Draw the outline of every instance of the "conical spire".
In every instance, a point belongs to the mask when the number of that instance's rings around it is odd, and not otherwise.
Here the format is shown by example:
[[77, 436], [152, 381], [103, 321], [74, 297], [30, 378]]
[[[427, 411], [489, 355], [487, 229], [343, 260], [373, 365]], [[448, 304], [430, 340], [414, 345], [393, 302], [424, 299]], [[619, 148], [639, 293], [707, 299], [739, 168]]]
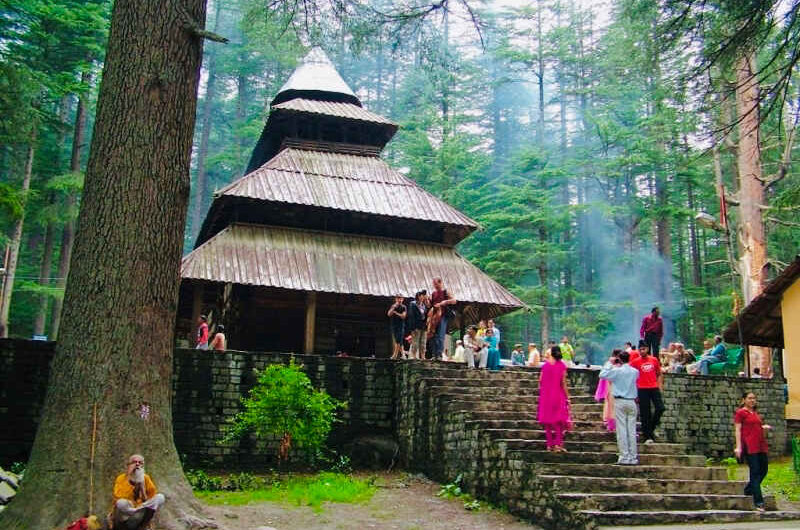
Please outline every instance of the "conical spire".
[[304, 58], [300, 64], [280, 90], [272, 102], [273, 106], [298, 97], [317, 100], [352, 103], [361, 107], [360, 102], [351, 89], [341, 77], [324, 51], [319, 47], [314, 47]]

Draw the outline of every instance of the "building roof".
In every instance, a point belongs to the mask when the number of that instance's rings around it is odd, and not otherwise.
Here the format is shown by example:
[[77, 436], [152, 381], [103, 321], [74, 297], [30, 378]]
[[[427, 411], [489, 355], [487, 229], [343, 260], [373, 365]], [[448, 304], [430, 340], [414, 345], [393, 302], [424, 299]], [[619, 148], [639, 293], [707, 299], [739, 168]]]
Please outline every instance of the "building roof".
[[434, 277], [441, 277], [450, 293], [462, 304], [491, 304], [490, 316], [505, 313], [524, 306], [520, 300], [460, 255], [450, 246], [432, 243], [260, 225], [232, 224], [183, 258], [181, 266], [183, 280], [196, 280], [319, 292], [390, 297], [399, 294], [410, 296], [418, 290], [427, 287]]
[[217, 192], [217, 197], [242, 197], [262, 201], [305, 205], [364, 213], [399, 218], [429, 221], [466, 227], [469, 233], [478, 227], [475, 221], [418, 186], [415, 182], [396, 171], [377, 156], [349, 154], [340, 152], [328, 152], [291, 147], [285, 149], [262, 166]]
[[394, 123], [386, 118], [351, 103], [347, 103], [313, 100], [300, 98], [296, 98], [291, 100], [272, 106], [273, 110], [301, 112], [324, 115], [379, 124], [392, 125], [396, 131], [398, 126]]
[[341, 77], [324, 51], [320, 47], [315, 47], [305, 56], [301, 63], [295, 70], [285, 84], [281, 88], [272, 102], [273, 106], [297, 97], [305, 97], [311, 99], [348, 102], [357, 106], [362, 105], [354, 93]]
[[[731, 343], [782, 348], [784, 347], [784, 340], [781, 309], [782, 294], [800, 278], [800, 254], [781, 273], [765, 287], [761, 294], [754, 298], [740, 313], [737, 321], [732, 322], [724, 331], [723, 336], [726, 341]], [[741, 328], [741, 341], [739, 334], [739, 324]]]

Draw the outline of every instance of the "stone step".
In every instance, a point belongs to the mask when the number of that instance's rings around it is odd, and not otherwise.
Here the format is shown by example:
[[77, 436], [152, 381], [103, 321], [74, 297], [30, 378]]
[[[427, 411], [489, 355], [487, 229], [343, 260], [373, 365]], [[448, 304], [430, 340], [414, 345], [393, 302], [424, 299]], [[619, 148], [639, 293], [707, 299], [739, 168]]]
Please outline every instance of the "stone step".
[[[531, 431], [520, 431], [490, 430], [486, 429], [487, 433], [494, 437], [496, 442], [505, 444], [507, 449], [517, 449], [546, 450], [544, 431], [539, 439], [529, 434]], [[564, 446], [569, 452], [586, 452], [617, 453], [617, 443], [571, 440], [572, 433], [567, 433]], [[685, 444], [656, 443], [647, 445], [639, 443], [638, 448], [638, 454], [684, 455], [686, 450]]]
[[[584, 464], [565, 462], [533, 463], [537, 472], [548, 475], [614, 478], [664, 479], [668, 480], [673, 479], [691, 481], [727, 481], [727, 470], [722, 467], [690, 466], [681, 467], [658, 465], [649, 465], [625, 466], [602, 464]], [[732, 482], [738, 489], [731, 490], [732, 493], [742, 493], [745, 482]], [[672, 493], [685, 493], [677, 490], [668, 490]], [[729, 493], [726, 489], [725, 493]]]
[[[507, 400], [534, 405], [538, 404], [539, 398], [538, 392], [529, 391], [525, 389], [518, 389], [514, 390], [502, 389], [473, 387], [457, 388], [436, 386], [425, 389], [433, 394], [444, 397], [448, 399], [470, 401], [488, 401]], [[581, 395], [571, 398], [573, 409], [580, 405], [592, 405], [592, 410], [602, 411], [602, 404], [597, 403], [592, 396], [586, 395]]]
[[[530, 462], [563, 462], [593, 464], [615, 464], [618, 457], [615, 452], [580, 452], [558, 453], [543, 451], [509, 449], [506, 454], [510, 457]], [[703, 455], [639, 454], [639, 460], [642, 465], [669, 466], [688, 466], [699, 467], [704, 465], [706, 459]]]
[[493, 371], [482, 369], [467, 369], [466, 365], [450, 364], [443, 366], [430, 365], [426, 364], [425, 366], [418, 366], [419, 372], [423, 377], [440, 378], [459, 378], [486, 379], [496, 381], [521, 380], [526, 380], [539, 381], [540, 372], [536, 371], [506, 370]]
[[[532, 431], [534, 438], [538, 439], [545, 435], [540, 423], [534, 419], [496, 419], [478, 419], [468, 420], [464, 423], [468, 426], [476, 425], [484, 429], [502, 429]], [[574, 429], [568, 433], [569, 438], [574, 440], [616, 442], [615, 433], [603, 428], [596, 430], [590, 430], [586, 428]]]
[[539, 479], [564, 492], [588, 492], [609, 493], [616, 492], [627, 494], [642, 492], [657, 494], [693, 494], [742, 495], [745, 483], [725, 480], [648, 478], [636, 477], [606, 477], [600, 478], [593, 476], [546, 474], [539, 474]]
[[[535, 404], [514, 400], [501, 400], [485, 399], [472, 401], [464, 400], [460, 400], [454, 397], [444, 400], [454, 410], [465, 410], [479, 412], [483, 411], [500, 412], [527, 412], [535, 417], [537, 410]], [[573, 421], [590, 421], [595, 420], [602, 425], [602, 406], [591, 404], [577, 404], [572, 407], [571, 414]]]
[[[532, 425], [542, 428], [536, 419], [536, 412], [529, 409], [522, 411], [474, 410], [468, 406], [462, 407], [455, 403], [450, 402], [446, 405], [452, 410], [468, 410], [473, 421], [491, 421], [495, 420], [506, 421], [533, 422]], [[584, 431], [604, 431], [605, 427], [598, 414], [597, 418], [592, 417], [590, 420], [581, 420], [573, 418], [573, 431], [579, 432]]]
[[524, 400], [528, 402], [537, 402], [539, 394], [538, 389], [521, 387], [471, 386], [428, 386], [425, 390], [434, 394], [451, 396], [455, 398], [462, 398], [466, 399], [470, 397], [484, 399], [513, 399], [519, 401]]
[[732, 523], [737, 522], [762, 521], [791, 520], [800, 519], [800, 512], [782, 511], [770, 511], [762, 512], [743, 510], [700, 510], [678, 511], [661, 510], [649, 511], [614, 511], [582, 510], [581, 513], [592, 518], [596, 524], [612, 526], [622, 525], [629, 526], [633, 524], [639, 525], [670, 524]]
[[538, 392], [538, 381], [527, 379], [512, 379], [502, 382], [485, 378], [454, 378], [433, 377], [421, 379], [428, 386], [442, 386], [462, 388], [494, 388], [498, 389], [511, 388], [520, 388], [533, 389]]
[[[606, 512], [613, 511], [649, 511], [656, 507], [661, 510], [678, 511], [715, 510], [730, 510], [749, 511], [754, 509], [754, 504], [751, 496], [740, 495], [700, 494], [695, 493], [685, 494], [665, 494], [621, 492], [622, 493], [558, 493], [557, 497], [573, 506], [576, 510], [594, 510]], [[765, 497], [765, 504], [768, 509], [777, 509], [775, 497]]]

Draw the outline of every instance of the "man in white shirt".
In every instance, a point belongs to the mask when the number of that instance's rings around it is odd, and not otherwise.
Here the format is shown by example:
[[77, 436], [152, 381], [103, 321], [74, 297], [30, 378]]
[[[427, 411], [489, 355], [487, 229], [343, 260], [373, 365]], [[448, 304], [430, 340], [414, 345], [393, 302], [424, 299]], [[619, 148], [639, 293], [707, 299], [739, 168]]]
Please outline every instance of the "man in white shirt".
[[599, 377], [612, 383], [612, 389], [614, 400], [614, 413], [616, 424], [616, 433], [619, 455], [617, 464], [624, 465], [638, 465], [638, 450], [636, 442], [636, 426], [637, 408], [636, 399], [638, 395], [637, 382], [639, 375], [639, 370], [629, 365], [629, 353], [622, 351], [617, 358], [611, 357], [602, 368]]

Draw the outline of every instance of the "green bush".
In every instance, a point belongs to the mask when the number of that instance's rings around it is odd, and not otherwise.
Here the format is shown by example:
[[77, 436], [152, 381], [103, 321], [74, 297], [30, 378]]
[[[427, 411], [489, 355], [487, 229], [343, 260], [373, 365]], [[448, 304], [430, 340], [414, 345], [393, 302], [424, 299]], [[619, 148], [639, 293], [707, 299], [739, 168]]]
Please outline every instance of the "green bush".
[[228, 477], [227, 482], [224, 487], [225, 490], [232, 491], [247, 491], [256, 490], [263, 487], [264, 483], [261, 479], [247, 472], [243, 472], [236, 475], [232, 475]]
[[193, 490], [212, 491], [219, 491], [223, 489], [223, 480], [218, 477], [211, 477], [205, 472], [201, 470], [188, 470], [185, 474], [186, 478]]
[[288, 365], [273, 365], [260, 372], [256, 371], [258, 381], [247, 397], [242, 399], [244, 410], [236, 415], [231, 421], [223, 442], [238, 439], [249, 433], [254, 433], [256, 437], [263, 440], [281, 439], [277, 452], [279, 462], [288, 459], [289, 450], [293, 448], [302, 449], [309, 459], [320, 453], [331, 429], [332, 423], [336, 420], [335, 411], [346, 406], [344, 402], [337, 401], [323, 391], [314, 389], [309, 379], [299, 366], [292, 362]]

